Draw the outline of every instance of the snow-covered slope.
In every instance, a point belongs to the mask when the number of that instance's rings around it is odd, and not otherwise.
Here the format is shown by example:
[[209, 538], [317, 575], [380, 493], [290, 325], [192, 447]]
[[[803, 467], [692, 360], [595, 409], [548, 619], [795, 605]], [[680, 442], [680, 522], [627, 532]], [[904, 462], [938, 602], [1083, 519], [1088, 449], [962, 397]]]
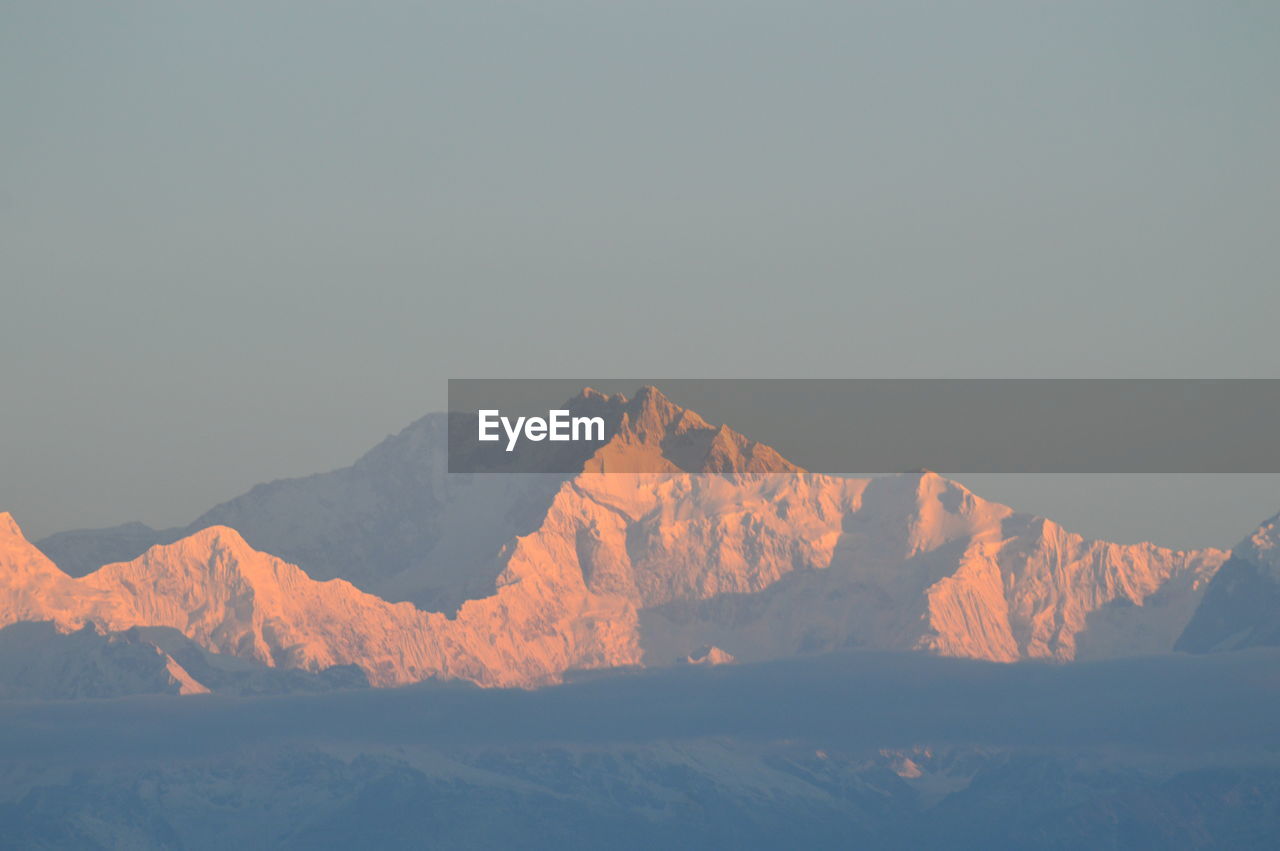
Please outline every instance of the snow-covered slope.
[[[855, 482], [810, 476], [784, 477], [786, 494], [775, 492], [760, 502], [761, 509], [716, 515], [703, 553], [684, 551], [678, 559], [702, 564], [699, 587], [682, 586], [677, 593], [665, 593], [651, 571], [641, 618], [646, 659], [653, 663], [683, 657], [699, 646], [714, 645], [745, 661], [851, 646], [926, 650], [943, 655], [1010, 661], [1026, 658], [1071, 659], [1168, 651], [1223, 554], [1213, 551], [1175, 552], [1148, 545], [1125, 546], [1085, 540], [1044, 519], [1017, 514], [935, 474], [925, 473]], [[694, 535], [643, 510], [624, 538], [644, 540], [680, 529], [668, 539], [686, 544]], [[1090, 616], [1112, 608], [1130, 629], [1091, 632]], [[797, 534], [770, 537], [770, 510], [781, 506]], [[660, 565], [673, 560], [657, 545]], [[1162, 594], [1180, 601], [1171, 606]]]

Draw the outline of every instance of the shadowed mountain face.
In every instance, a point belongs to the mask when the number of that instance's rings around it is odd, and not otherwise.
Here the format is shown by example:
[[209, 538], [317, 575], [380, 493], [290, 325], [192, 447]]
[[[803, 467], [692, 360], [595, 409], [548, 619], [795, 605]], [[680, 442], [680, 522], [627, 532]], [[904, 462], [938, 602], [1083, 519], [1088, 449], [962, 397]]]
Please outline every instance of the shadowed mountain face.
[[1280, 514], [1265, 523], [1251, 536], [1239, 544], [1208, 586], [1202, 602], [1176, 643], [1176, 649], [1187, 652], [1202, 653], [1260, 646], [1280, 646]]
[[53, 699], [108, 698], [134, 694], [201, 694], [209, 691], [159, 647], [142, 639], [135, 633], [104, 633], [92, 623], [68, 634], [60, 633], [53, 622], [16, 622], [0, 630], [0, 697], [11, 699]]
[[336, 666], [314, 673], [296, 669], [272, 668], [252, 660], [213, 653], [175, 629], [163, 627], [135, 627], [119, 632], [105, 632], [92, 622], [75, 631], [63, 633], [54, 622], [17, 622], [0, 630], [0, 698], [30, 700], [96, 699], [148, 694], [190, 695], [211, 693], [245, 695], [300, 693], [367, 687], [369, 681], [357, 666]]
[[[620, 425], [574, 476], [446, 474], [444, 418], [424, 418], [343, 471], [265, 485], [210, 512], [196, 524], [225, 520], [75, 579], [57, 570], [8, 523], [6, 562], [24, 567], [0, 576], [0, 622], [51, 620], [68, 630], [93, 622], [115, 631], [137, 626], [171, 626], [212, 652], [316, 672], [333, 665], [358, 664], [376, 686], [453, 676], [488, 685], [531, 686], [554, 682], [574, 669], [683, 663], [708, 656], [749, 662], [856, 646], [1005, 661], [1033, 658], [1071, 659], [1167, 652], [1226, 554], [1214, 551], [1182, 552], [1085, 540], [1047, 520], [1021, 515], [930, 472], [871, 479], [838, 478], [801, 472], [769, 449], [674, 405], [651, 387], [629, 399], [586, 392], [568, 405], [613, 410]], [[657, 469], [664, 473], [598, 472]]]

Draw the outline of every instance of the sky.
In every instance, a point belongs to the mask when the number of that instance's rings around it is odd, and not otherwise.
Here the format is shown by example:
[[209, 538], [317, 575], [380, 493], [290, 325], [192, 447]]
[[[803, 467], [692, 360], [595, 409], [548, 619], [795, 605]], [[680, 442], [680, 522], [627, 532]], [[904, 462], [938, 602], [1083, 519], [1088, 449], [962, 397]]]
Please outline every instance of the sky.
[[[176, 525], [262, 481], [340, 467], [426, 412], [442, 408], [447, 377], [555, 377], [579, 374], [725, 377], [1275, 377], [1280, 261], [1280, 5], [1267, 2], [760, 3], [756, 2], [112, 3], [6, 1], [0, 9], [0, 500], [33, 539], [62, 529], [138, 521]], [[1276, 477], [1003, 480], [980, 491], [1092, 533], [1182, 545], [1229, 544], [1280, 507]]]

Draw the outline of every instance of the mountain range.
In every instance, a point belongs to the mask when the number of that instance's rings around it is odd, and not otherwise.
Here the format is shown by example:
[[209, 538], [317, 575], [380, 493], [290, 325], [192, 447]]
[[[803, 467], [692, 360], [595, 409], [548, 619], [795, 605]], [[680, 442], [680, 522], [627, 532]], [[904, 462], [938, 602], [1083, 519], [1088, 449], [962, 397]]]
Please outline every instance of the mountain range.
[[[583, 457], [578, 474], [454, 475], [447, 473], [447, 419], [431, 415], [389, 438], [348, 469], [259, 486], [177, 530], [152, 530], [140, 524], [55, 535], [32, 546], [8, 515], [0, 515], [0, 625], [50, 621], [61, 634], [92, 629], [107, 637], [158, 626], [174, 631], [211, 655], [318, 675], [337, 666], [356, 666], [373, 686], [401, 685], [430, 678], [456, 678], [491, 686], [536, 686], [560, 681], [571, 670], [681, 664], [709, 659], [751, 662], [847, 648], [903, 650], [1005, 662], [1031, 658], [1064, 661], [1274, 643], [1276, 604], [1255, 587], [1275, 588], [1274, 521], [1233, 555], [1217, 550], [1181, 551], [1087, 540], [1046, 519], [1017, 513], [929, 471], [859, 480], [804, 472], [761, 443], [705, 420], [648, 386], [630, 398], [586, 390], [566, 406], [575, 411], [610, 410], [621, 424], [604, 445]], [[1258, 610], [1248, 632], [1224, 632], [1239, 612], [1241, 594]]]

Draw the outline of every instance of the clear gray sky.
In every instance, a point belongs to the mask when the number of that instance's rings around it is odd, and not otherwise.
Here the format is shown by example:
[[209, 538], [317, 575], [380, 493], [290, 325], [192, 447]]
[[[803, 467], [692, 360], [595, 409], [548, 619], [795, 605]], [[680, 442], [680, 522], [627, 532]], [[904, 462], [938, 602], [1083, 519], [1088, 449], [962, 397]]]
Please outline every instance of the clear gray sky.
[[[176, 524], [260, 481], [337, 467], [442, 402], [447, 376], [682, 375], [693, 377], [1275, 377], [1280, 306], [1280, 5], [1272, 2], [874, 3], [745, 2], [115, 3], [8, 0], [0, 6], [0, 507], [12, 511], [31, 535], [131, 520]], [[1217, 483], [1158, 480], [990, 483], [985, 492], [1092, 533], [1226, 545], [1280, 505], [1276, 480], [1244, 477]]]

